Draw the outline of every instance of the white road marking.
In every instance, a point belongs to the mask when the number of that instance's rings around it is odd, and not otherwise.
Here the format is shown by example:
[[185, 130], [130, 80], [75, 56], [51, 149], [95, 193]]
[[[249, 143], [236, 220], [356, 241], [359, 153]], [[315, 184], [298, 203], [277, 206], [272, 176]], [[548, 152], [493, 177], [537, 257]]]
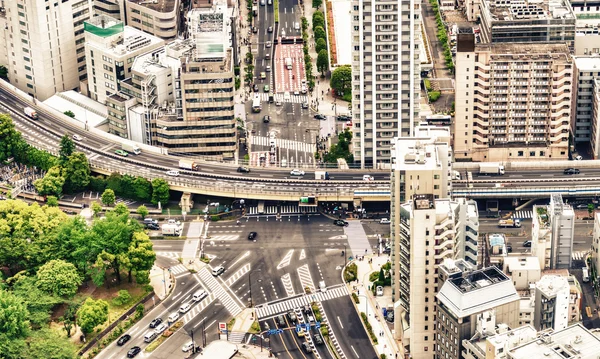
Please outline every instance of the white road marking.
[[277, 268], [277, 269], [281, 269], [289, 265], [291, 261], [294, 250], [295, 249], [290, 249], [278, 265]]
[[342, 322], [339, 316], [337, 316], [337, 319], [342, 329], [344, 329]]
[[356, 356], [356, 358], [360, 358], [353, 346], [351, 344], [351, 348], [354, 353]]

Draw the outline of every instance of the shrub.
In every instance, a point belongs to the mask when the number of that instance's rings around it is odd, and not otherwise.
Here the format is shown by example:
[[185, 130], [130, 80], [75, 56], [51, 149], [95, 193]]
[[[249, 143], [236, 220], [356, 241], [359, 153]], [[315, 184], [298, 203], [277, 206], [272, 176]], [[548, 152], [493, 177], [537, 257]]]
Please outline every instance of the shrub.
[[356, 293], [352, 293], [352, 297], [355, 303], [358, 304], [360, 303], [360, 300], [357, 294]]
[[375, 272], [377, 271], [373, 272], [369, 275], [369, 280], [370, 282], [374, 282], [378, 280], [379, 276], [379, 272]]
[[354, 263], [349, 264], [344, 270], [344, 279], [346, 282], [350, 282], [356, 280], [357, 278], [357, 265]]
[[127, 290], [119, 290], [117, 297], [115, 297], [112, 301], [113, 305], [117, 306], [121, 306], [126, 304], [131, 300], [131, 296]]
[[430, 102], [434, 102], [438, 100], [441, 95], [442, 94], [438, 91], [432, 91], [428, 93], [428, 97]]
[[376, 336], [373, 331], [371, 324], [368, 322], [368, 318], [366, 314], [363, 312], [361, 312], [361, 317], [369, 335], [371, 337], [372, 341], [375, 345], [378, 344], [378, 341]]

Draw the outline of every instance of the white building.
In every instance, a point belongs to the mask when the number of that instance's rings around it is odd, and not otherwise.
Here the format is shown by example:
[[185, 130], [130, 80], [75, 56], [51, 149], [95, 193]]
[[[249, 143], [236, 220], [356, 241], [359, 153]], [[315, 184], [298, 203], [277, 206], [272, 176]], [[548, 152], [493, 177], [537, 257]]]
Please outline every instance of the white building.
[[563, 203], [562, 196], [558, 195], [552, 195], [549, 206], [534, 206], [533, 210], [532, 229], [532, 255], [538, 257], [541, 269], [558, 269], [571, 267], [574, 232], [575, 214], [573, 208], [569, 205]]
[[567, 278], [562, 276], [548, 275], [544, 275], [535, 285], [535, 306], [536, 312], [534, 316], [534, 326], [538, 331], [550, 328], [556, 330], [560, 330], [566, 328], [569, 322], [569, 305], [570, 287]]
[[178, 28], [180, 4], [180, 0], [152, 0], [148, 1], [130, 0], [117, 0], [125, 2], [125, 12], [127, 20], [126, 22], [128, 26], [131, 26], [165, 40], [169, 41], [175, 39], [178, 33]]
[[592, 333], [581, 324], [577, 324], [564, 329], [555, 331], [547, 331], [540, 333], [536, 339], [524, 344], [508, 350], [507, 355], [507, 359], [563, 359], [567, 358], [588, 359], [597, 359], [600, 346], [600, 338]]
[[421, 27], [421, 15], [420, 0], [394, 1], [379, 2], [374, 0], [353, 0], [352, 44], [354, 51], [352, 62], [352, 93], [353, 137], [352, 149], [355, 161], [359, 162], [362, 168], [375, 168], [386, 166], [391, 161], [393, 137], [407, 137], [413, 135], [413, 130], [419, 121], [420, 67]]
[[[594, 216], [594, 224], [592, 241], [591, 250], [591, 266], [593, 269], [592, 271], [597, 274], [600, 269], [600, 213], [596, 212]], [[592, 274], [590, 273], [590, 279]]]
[[593, 99], [596, 94], [594, 90], [594, 79], [600, 76], [600, 56], [576, 56], [574, 59], [575, 66], [574, 77], [574, 83], [576, 87], [576, 92], [573, 98], [571, 130], [575, 143], [589, 143], [592, 139], [592, 127], [598, 125], [593, 123], [598, 120], [593, 116]]
[[11, 83], [21, 90], [43, 101], [56, 93], [79, 88], [80, 81], [86, 80], [86, 59], [84, 45], [84, 22], [88, 20], [92, 14], [92, 0], [65, 0], [50, 2], [42, 0], [14, 1], [4, 1], [4, 15], [2, 31], [5, 41], [0, 42], [0, 46], [7, 47], [0, 52], [6, 54], [7, 60], [8, 76]]
[[506, 324], [500, 323], [492, 332], [478, 332], [475, 337], [469, 340], [463, 340], [463, 359], [505, 359], [508, 350], [528, 342], [535, 339], [537, 335], [537, 331], [530, 325], [525, 325], [511, 330]]
[[87, 90], [91, 98], [103, 104], [108, 96], [120, 90], [120, 82], [131, 76], [132, 64], [137, 56], [158, 48], [164, 45], [164, 40], [128, 26], [123, 26], [123, 22], [105, 15], [99, 15], [86, 22], [85, 32], [86, 43], [85, 50], [89, 72], [87, 84]]
[[508, 256], [504, 258], [503, 270], [513, 281], [514, 286], [518, 290], [528, 290], [531, 284], [533, 284], [540, 280], [541, 276], [541, 270], [538, 258], [533, 256], [525, 257]]

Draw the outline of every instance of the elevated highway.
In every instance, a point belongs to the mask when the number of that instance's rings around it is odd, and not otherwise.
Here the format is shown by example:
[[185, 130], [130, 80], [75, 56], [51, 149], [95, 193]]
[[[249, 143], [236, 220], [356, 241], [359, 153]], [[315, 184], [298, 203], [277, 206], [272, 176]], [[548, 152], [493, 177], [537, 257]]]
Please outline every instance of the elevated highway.
[[[253, 168], [250, 174], [237, 173], [237, 163], [200, 161], [202, 167], [196, 172], [180, 170], [181, 177], [169, 177], [164, 172], [178, 167], [179, 157], [168, 155], [164, 149], [142, 145], [143, 153], [138, 156], [120, 157], [113, 152], [120, 147], [122, 139], [73, 120], [28, 96], [4, 81], [0, 81], [0, 103], [2, 110], [11, 113], [14, 121], [26, 140], [36, 147], [56, 153], [58, 140], [65, 134], [78, 134], [85, 139], [76, 143], [78, 149], [86, 153], [94, 172], [108, 175], [115, 172], [150, 178], [165, 178], [173, 190], [215, 196], [252, 199], [298, 201], [300, 197], [313, 196], [322, 201], [389, 201], [389, 172], [384, 170], [346, 170], [328, 169], [331, 181], [314, 180], [314, 168], [304, 168], [306, 175], [299, 178], [290, 177], [289, 169], [267, 168]], [[456, 163], [453, 167], [466, 177], [466, 172], [472, 172], [474, 181], [454, 180], [454, 196], [474, 198], [529, 198], [546, 197], [553, 193], [579, 197], [600, 195], [600, 161], [555, 161], [551, 162], [517, 162], [505, 163], [506, 173], [503, 177], [477, 176], [478, 163]], [[38, 111], [39, 119], [35, 122], [24, 115], [22, 109], [27, 106], [32, 106]], [[570, 166], [581, 169], [581, 175], [565, 176], [562, 171]], [[369, 174], [374, 177], [375, 181], [362, 181], [363, 174]]]

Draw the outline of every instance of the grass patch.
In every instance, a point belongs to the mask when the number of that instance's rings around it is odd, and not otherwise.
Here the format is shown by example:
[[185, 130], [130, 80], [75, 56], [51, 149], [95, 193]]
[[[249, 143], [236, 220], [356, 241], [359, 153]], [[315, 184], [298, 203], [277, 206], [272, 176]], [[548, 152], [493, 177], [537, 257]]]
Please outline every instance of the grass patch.
[[232, 330], [232, 328], [235, 323], [236, 319], [234, 318], [233, 318], [228, 322], [227, 326], [228, 330]]
[[375, 336], [371, 325], [368, 321], [368, 317], [367, 316], [364, 312], [361, 312], [361, 317], [369, 335], [372, 341], [375, 345], [378, 344], [377, 336]]
[[200, 258], [200, 262], [201, 261], [208, 264], [209, 262], [210, 264], [210, 258], [209, 258], [205, 256], [205, 257]]
[[253, 334], [257, 334], [261, 332], [261, 330], [260, 325], [258, 321], [254, 321], [251, 326], [251, 327], [248, 332], [249, 333]]
[[351, 282], [357, 279], [357, 267], [356, 263], [350, 263], [344, 270], [344, 280], [347, 282]]
[[274, 21], [275, 23], [279, 23], [279, 5], [278, 0], [274, 0]]
[[360, 302], [358, 295], [356, 293], [352, 293], [352, 297], [355, 303], [357, 304], [361, 303]]

